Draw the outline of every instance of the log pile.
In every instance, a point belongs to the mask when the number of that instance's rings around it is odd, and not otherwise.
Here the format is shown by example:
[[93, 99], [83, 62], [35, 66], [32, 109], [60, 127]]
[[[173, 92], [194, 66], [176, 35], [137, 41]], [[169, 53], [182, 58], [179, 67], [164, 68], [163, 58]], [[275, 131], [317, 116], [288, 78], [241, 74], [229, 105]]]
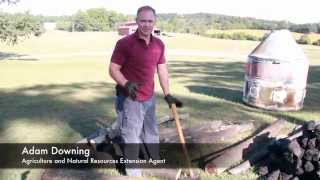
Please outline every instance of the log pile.
[[304, 124], [301, 129], [302, 135], [292, 140], [289, 138], [280, 139], [268, 147], [269, 152], [267, 156], [265, 161], [262, 162], [258, 168], [258, 173], [262, 179], [275, 180], [284, 180], [295, 179], [293, 180], [304, 179], [308, 180], [315, 179], [320, 179], [320, 124], [316, 124], [313, 120], [309, 122]]
[[270, 143], [269, 140], [273, 139], [271, 138], [276, 138], [282, 135], [281, 129], [285, 128], [288, 124], [286, 120], [279, 119], [273, 123], [268, 126], [257, 134], [241, 142], [230, 147], [219, 153], [219, 155], [212, 158], [210, 157], [206, 159], [205, 171], [210, 174], [219, 174], [223, 172], [231, 167], [237, 163], [242, 161], [245, 160], [245, 156], [248, 154], [252, 154], [248, 152], [253, 150], [255, 145], [256, 146], [263, 146], [266, 144]]

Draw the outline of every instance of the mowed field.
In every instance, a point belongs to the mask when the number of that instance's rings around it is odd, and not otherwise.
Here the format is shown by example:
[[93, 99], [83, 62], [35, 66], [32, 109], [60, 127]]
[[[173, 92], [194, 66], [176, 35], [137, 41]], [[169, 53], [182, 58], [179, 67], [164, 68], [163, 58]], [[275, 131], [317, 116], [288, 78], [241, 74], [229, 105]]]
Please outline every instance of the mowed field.
[[[92, 32], [74, 33], [58, 31], [50, 31], [39, 37], [33, 37], [27, 39], [15, 46], [0, 45], [0, 143], [6, 142], [15, 143], [40, 142], [49, 143], [75, 142], [88, 135], [100, 127], [98, 123], [102, 121], [105, 125], [110, 125], [114, 120], [116, 116], [114, 109], [114, 83], [108, 74], [108, 67], [111, 53], [116, 42], [120, 37], [114, 32]], [[190, 113], [190, 118], [182, 123], [186, 127], [201, 124], [216, 120], [221, 120], [229, 122], [244, 122], [253, 121], [257, 128], [272, 122], [279, 118], [283, 118], [293, 123], [300, 123], [310, 120], [320, 120], [320, 46], [302, 46], [311, 63], [309, 71], [307, 93], [303, 110], [296, 112], [272, 112], [246, 106], [241, 102], [244, 79], [244, 68], [248, 55], [259, 42], [215, 39], [185, 34], [176, 34], [172, 37], [161, 37], [165, 43], [167, 48], [166, 54], [170, 75], [170, 85], [171, 93], [179, 97], [186, 106], [178, 111], [182, 113]], [[10, 179], [21, 179], [23, 173], [29, 171], [29, 177], [39, 178], [40, 170], [6, 170], [0, 172], [0, 176]], [[158, 118], [171, 113], [163, 98], [161, 91], [157, 83], [156, 90], [158, 104], [157, 108]], [[214, 179], [255, 179], [255, 174], [249, 173], [235, 177], [227, 175], [216, 177], [203, 176], [203, 178]]]
[[[243, 29], [225, 30], [219, 30], [213, 29], [215, 30], [209, 30], [205, 33], [209, 35], [211, 34], [215, 34], [224, 33], [228, 34], [239, 33], [243, 33], [253, 35], [259, 37], [263, 37], [266, 33], [270, 33], [270, 30], [263, 30], [247, 29]], [[307, 36], [312, 40], [310, 41], [314, 42], [320, 39], [320, 34], [315, 33], [311, 33]], [[293, 37], [297, 40], [301, 38], [302, 35], [305, 35], [302, 33], [298, 33], [292, 32]]]

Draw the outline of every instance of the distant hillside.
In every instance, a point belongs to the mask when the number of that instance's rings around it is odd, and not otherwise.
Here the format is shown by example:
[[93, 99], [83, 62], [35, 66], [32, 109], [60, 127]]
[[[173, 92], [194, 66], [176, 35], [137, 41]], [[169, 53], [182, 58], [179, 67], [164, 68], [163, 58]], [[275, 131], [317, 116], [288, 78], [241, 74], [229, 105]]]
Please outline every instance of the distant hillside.
[[[288, 21], [275, 21], [251, 18], [252, 17], [243, 17], [231, 16], [216, 14], [205, 13], [183, 14], [170, 13], [168, 14], [158, 14], [158, 19], [157, 26], [164, 31], [185, 33], [204, 34], [209, 30], [215, 29], [216, 30], [245, 29], [271, 30], [282, 29], [288, 29], [293, 32], [306, 33], [320, 33], [320, 23], [306, 24], [295, 24]], [[71, 16], [36, 16], [41, 21], [51, 21], [58, 22], [62, 30], [70, 30], [72, 24], [78, 25], [84, 28], [74, 29], [77, 31], [86, 31], [92, 29], [99, 31], [107, 29], [108, 30], [115, 30], [117, 22], [125, 20], [134, 20], [135, 15], [126, 15], [100, 8], [93, 9], [89, 9], [83, 12], [78, 12]], [[95, 26], [98, 27], [92, 27], [97, 21], [98, 18], [101, 22]], [[102, 25], [109, 28], [101, 28]], [[101, 15], [101, 18], [97, 17]]]
[[320, 33], [320, 23], [308, 24], [296, 24], [286, 21], [274, 21], [268, 20], [258, 19], [247, 17], [241, 17], [221, 15], [217, 14], [203, 13], [197, 13], [193, 14], [186, 14], [182, 15], [174, 14], [158, 14], [158, 27], [159, 27], [167, 31], [178, 32], [191, 33], [195, 33], [202, 34], [211, 29], [225, 30], [234, 29], [251, 29], [268, 30], [285, 29], [289, 29], [294, 32], [304, 33], [308, 33], [312, 32], [316, 33]]

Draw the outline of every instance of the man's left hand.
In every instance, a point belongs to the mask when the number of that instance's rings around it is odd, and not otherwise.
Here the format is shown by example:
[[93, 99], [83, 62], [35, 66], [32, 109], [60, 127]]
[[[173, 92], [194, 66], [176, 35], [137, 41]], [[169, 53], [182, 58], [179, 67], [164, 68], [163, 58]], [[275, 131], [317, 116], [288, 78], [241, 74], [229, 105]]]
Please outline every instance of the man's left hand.
[[175, 97], [169, 94], [164, 97], [165, 100], [168, 104], [171, 109], [172, 104], [177, 104], [175, 105], [179, 108], [183, 107], [183, 103]]

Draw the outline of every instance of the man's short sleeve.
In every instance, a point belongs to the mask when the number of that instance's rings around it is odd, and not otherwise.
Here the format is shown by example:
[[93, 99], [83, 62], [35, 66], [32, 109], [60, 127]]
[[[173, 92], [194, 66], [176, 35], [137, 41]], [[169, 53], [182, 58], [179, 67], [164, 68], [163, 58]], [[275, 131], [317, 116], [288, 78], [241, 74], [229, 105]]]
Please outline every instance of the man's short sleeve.
[[123, 65], [123, 64], [125, 60], [125, 50], [123, 42], [120, 40], [116, 43], [115, 50], [114, 48], [113, 53], [111, 58], [111, 62], [115, 63], [119, 65]]
[[162, 45], [161, 54], [159, 59], [158, 64], [164, 64], [166, 62], [165, 55], [165, 47], [163, 43], [161, 43]]

